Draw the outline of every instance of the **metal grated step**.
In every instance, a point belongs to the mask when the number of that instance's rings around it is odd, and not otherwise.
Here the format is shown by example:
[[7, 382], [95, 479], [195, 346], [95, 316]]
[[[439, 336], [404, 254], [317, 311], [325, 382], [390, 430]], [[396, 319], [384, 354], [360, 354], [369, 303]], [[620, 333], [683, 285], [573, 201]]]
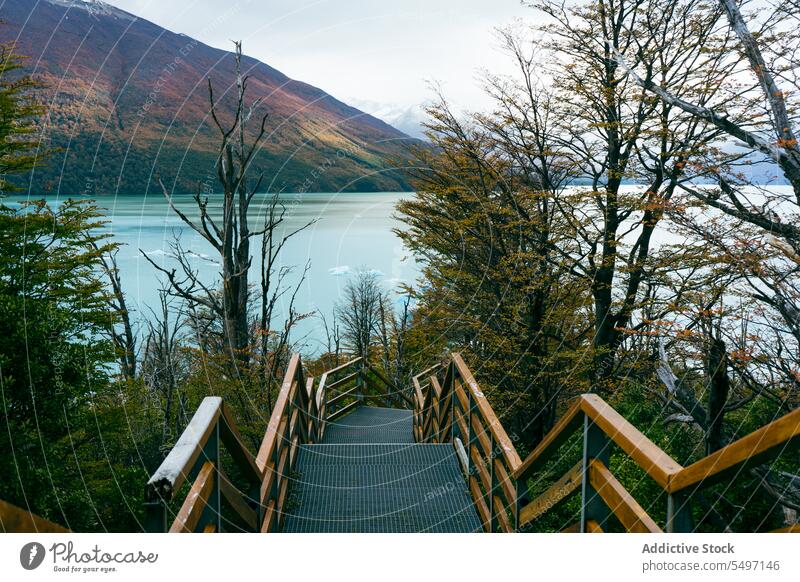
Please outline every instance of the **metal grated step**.
[[[283, 532], [480, 532], [481, 526], [452, 446], [448, 444], [416, 444], [412, 442], [410, 412], [401, 410], [360, 408], [327, 428], [325, 444], [300, 446], [286, 510]], [[352, 442], [368, 438], [384, 438], [407, 423], [408, 439], [401, 442], [389, 443], [384, 441]]]
[[453, 452], [452, 446], [446, 446], [434, 444], [383, 444], [356, 444], [348, 445], [338, 444], [300, 445], [298, 449], [298, 462], [303, 462], [308, 464], [344, 466], [350, 465], [399, 465], [420, 464], [427, 465], [434, 464], [452, 456]]
[[412, 411], [406, 410], [362, 406], [331, 424], [326, 429], [323, 442], [332, 444], [337, 443], [343, 444], [348, 443], [413, 443], [412, 424]]

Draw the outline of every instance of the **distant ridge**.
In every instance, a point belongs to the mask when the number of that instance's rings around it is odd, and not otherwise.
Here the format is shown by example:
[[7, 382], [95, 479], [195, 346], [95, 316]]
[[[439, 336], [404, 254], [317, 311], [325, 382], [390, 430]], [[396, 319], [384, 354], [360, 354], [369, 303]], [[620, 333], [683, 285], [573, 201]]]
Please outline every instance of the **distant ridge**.
[[[61, 149], [33, 174], [32, 194], [51, 193], [73, 196], [101, 193], [139, 194], [160, 192], [154, 177], [159, 176], [178, 192], [194, 192], [200, 182], [213, 189], [218, 130], [207, 123], [208, 105], [207, 78], [211, 78], [217, 96], [222, 96], [221, 110], [230, 112], [234, 102], [224, 96], [234, 83], [232, 54], [206, 45], [183, 34], [177, 34], [98, 0], [0, 0], [0, 40], [14, 42], [16, 53], [27, 56], [26, 67], [47, 85], [45, 96], [50, 114], [42, 125], [43, 147]], [[401, 171], [393, 170], [407, 157], [406, 147], [415, 140], [380, 120], [333, 98], [322, 90], [291, 78], [250, 56], [242, 60], [249, 77], [248, 98], [264, 97], [262, 110], [269, 112], [268, 135], [254, 165], [266, 172], [265, 186], [274, 191], [394, 191], [410, 189]]]

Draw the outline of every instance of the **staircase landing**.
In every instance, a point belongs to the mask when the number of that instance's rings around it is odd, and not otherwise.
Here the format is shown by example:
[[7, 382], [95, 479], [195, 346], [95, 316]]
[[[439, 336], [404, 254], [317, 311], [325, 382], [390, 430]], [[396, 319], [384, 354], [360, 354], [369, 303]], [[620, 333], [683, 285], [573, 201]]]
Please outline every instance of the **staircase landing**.
[[360, 407], [344, 417], [328, 425], [322, 444], [300, 446], [290, 489], [290, 500], [285, 510], [284, 532], [470, 532], [482, 529], [451, 444], [414, 444], [412, 434], [412, 413], [406, 410]]
[[361, 406], [339, 420], [329, 423], [324, 435], [323, 444], [366, 444], [387, 443], [400, 444], [404, 443], [413, 444], [412, 412], [408, 410]]

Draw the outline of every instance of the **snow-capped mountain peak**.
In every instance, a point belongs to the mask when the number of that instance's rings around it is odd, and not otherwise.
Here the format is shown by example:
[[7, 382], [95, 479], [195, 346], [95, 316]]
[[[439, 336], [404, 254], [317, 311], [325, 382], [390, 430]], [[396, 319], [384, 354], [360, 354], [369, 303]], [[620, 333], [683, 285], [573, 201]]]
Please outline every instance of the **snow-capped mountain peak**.
[[135, 20], [136, 17], [101, 0], [45, 0], [51, 4], [71, 9], [76, 9], [85, 11], [94, 17], [103, 16], [107, 16], [127, 20]]

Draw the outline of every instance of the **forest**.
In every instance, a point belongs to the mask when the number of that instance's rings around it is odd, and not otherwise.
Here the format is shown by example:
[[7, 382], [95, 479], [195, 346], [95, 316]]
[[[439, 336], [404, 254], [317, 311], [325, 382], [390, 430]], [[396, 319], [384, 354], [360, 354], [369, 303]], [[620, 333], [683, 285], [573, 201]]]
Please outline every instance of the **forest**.
[[[222, 267], [215, 286], [200, 280], [179, 238], [172, 243], [176, 269], [151, 261], [154, 284], [162, 284], [161, 305], [140, 331], [132, 325], [112, 240], [97, 233], [104, 215], [92, 201], [75, 199], [55, 208], [33, 193], [22, 207], [0, 204], [0, 393], [2, 397], [0, 497], [77, 531], [141, 531], [143, 485], [176, 441], [204, 395], [222, 396], [230, 405], [245, 438], [256, 450], [291, 353], [298, 348], [293, 330], [299, 320], [313, 318], [328, 340], [323, 354], [303, 354], [310, 374], [356, 355], [371, 359], [394, 384], [411, 390], [411, 376], [455, 350], [464, 356], [521, 452], [533, 450], [577, 394], [597, 393], [681, 464], [701, 458], [800, 406], [800, 151], [796, 137], [800, 7], [795, 0], [773, 0], [761, 8], [734, 0], [532, 0], [530, 19], [496, 31], [515, 74], [482, 73], [481, 83], [493, 106], [479, 112], [456, 111], [441, 89], [427, 111], [427, 144], [415, 147], [409, 175], [416, 194], [397, 205], [398, 235], [423, 267], [420, 281], [401, 289], [388, 289], [369, 271], [351, 276], [333, 313], [301, 313], [292, 300], [298, 284], [277, 258], [293, 235], [280, 228], [288, 211], [277, 194], [262, 192], [263, 175], [250, 163], [264, 141], [264, 120], [252, 114], [259, 96], [248, 93], [247, 76], [223, 98], [209, 79], [209, 109], [219, 140], [212, 192], [198, 188], [192, 217], [172, 205], [175, 216], [212, 246]], [[700, 495], [694, 509], [699, 531], [764, 531], [799, 522], [800, 464], [795, 450], [738, 476], [733, 485], [715, 486]], [[47, 112], [36, 96], [40, 87], [10, 46], [3, 46], [0, 64], [0, 191], [11, 194], [18, 179], [48, 160], [37, 149], [36, 121]], [[652, 505], [662, 494], [633, 469], [621, 478], [630, 492]], [[252, 229], [248, 207], [256, 195], [272, 201], [261, 225]], [[541, 531], [556, 530], [575, 509], [568, 505], [547, 518]], [[219, 99], [232, 99], [234, 116], [217, 115]], [[221, 200], [222, 214], [211, 212], [209, 197]], [[554, 476], [568, 468], [555, 459], [549, 468]]]

